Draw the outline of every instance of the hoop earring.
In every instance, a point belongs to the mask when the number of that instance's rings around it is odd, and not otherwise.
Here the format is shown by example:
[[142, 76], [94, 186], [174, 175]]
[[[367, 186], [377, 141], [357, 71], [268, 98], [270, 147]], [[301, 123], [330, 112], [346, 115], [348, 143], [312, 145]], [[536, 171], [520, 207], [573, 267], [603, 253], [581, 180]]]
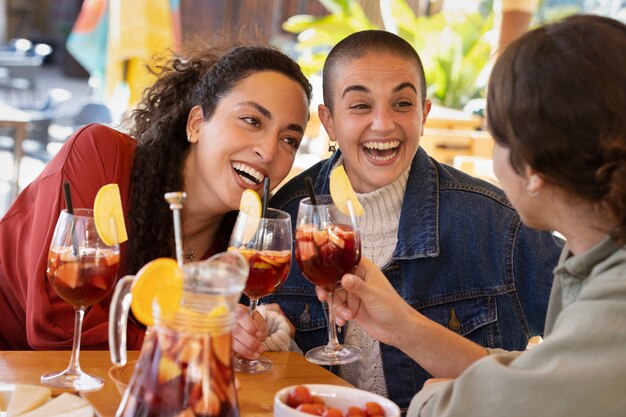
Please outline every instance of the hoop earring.
[[329, 152], [334, 153], [336, 150], [336, 140], [329, 139], [328, 153]]
[[537, 197], [539, 195], [539, 191], [527, 191], [527, 195], [531, 197]]

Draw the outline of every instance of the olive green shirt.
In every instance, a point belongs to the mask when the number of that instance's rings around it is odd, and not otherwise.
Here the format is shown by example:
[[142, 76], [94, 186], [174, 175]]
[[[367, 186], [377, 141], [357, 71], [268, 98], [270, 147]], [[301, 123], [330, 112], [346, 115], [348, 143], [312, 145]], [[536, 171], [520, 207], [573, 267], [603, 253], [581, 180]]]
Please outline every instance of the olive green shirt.
[[542, 416], [597, 417], [626, 415], [626, 247], [620, 247], [607, 237], [585, 253], [575, 256], [565, 247], [557, 266], [545, 324], [544, 342], [530, 350], [522, 352], [509, 352], [501, 350], [491, 350], [489, 355], [473, 364], [456, 380], [428, 385], [412, 399], [407, 417], [450, 417], [454, 416], [473, 417], [499, 416], [514, 417]]

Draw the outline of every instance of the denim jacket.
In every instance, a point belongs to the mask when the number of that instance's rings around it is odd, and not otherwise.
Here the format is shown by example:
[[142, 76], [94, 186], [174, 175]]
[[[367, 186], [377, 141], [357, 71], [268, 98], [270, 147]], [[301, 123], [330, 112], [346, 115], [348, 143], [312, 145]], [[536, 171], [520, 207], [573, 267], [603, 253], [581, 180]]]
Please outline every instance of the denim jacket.
[[[534, 231], [522, 225], [519, 217], [499, 188], [432, 160], [420, 147], [412, 163], [399, 221], [398, 242], [391, 261], [382, 270], [404, 300], [427, 317], [483, 346], [511, 350], [523, 350], [529, 338], [542, 333], [553, 274], [563, 244], [550, 233]], [[294, 258], [286, 283], [272, 295], [264, 298], [264, 302], [277, 302], [296, 327], [296, 342], [304, 352], [327, 341], [326, 312], [316, 297], [313, 285], [304, 278]], [[411, 399], [430, 375], [400, 350], [381, 343], [381, 352], [388, 396], [405, 411]], [[329, 194], [329, 173], [340, 154], [338, 150], [329, 160], [322, 161], [293, 179], [279, 190], [271, 201], [271, 205], [290, 213], [295, 224], [299, 201], [307, 195], [304, 177], [309, 176], [313, 179], [316, 194]]]

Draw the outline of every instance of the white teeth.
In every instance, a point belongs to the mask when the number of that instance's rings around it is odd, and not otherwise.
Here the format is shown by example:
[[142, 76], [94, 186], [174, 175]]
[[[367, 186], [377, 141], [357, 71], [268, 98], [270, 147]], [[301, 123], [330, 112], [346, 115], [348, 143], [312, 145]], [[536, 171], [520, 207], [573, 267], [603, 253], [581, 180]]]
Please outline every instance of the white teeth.
[[395, 151], [393, 154], [383, 157], [379, 157], [371, 155], [370, 154], [370, 158], [374, 159], [375, 160], [380, 161], [382, 162], [387, 161], [393, 158], [396, 154]]
[[363, 144], [364, 147], [368, 149], [385, 150], [396, 148], [400, 145], [400, 141], [393, 141], [391, 142], [367, 142]]
[[263, 181], [265, 177], [262, 173], [252, 167], [240, 162], [232, 162], [231, 165], [233, 168], [239, 171], [244, 172], [249, 175], [253, 177], [256, 181], [256, 183], [245, 177], [240, 175], [240, 176], [244, 181], [253, 185], [257, 185]]

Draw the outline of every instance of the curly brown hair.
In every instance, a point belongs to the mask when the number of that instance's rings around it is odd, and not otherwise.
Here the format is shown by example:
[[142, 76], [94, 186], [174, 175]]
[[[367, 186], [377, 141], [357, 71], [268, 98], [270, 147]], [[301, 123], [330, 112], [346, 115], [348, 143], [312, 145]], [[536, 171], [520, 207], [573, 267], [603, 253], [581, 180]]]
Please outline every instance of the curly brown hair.
[[[158, 78], [151, 88], [145, 91], [141, 102], [132, 115], [133, 125], [129, 133], [138, 140], [132, 174], [129, 219], [130, 220], [127, 263], [127, 271], [132, 274], [150, 260], [162, 256], [173, 257], [175, 252], [172, 217], [164, 198], [166, 192], [184, 190], [183, 165], [190, 146], [186, 136], [186, 127], [189, 111], [196, 105], [201, 105], [205, 120], [211, 118], [221, 98], [228, 94], [240, 81], [257, 72], [268, 71], [278, 72], [299, 83], [310, 101], [312, 88], [298, 65], [285, 54], [270, 46], [247, 45], [228, 48], [223, 46], [188, 50], [184, 56], [178, 56], [152, 69]], [[237, 213], [227, 213], [216, 236], [222, 236], [224, 241], [214, 242], [214, 249], [223, 250]]]
[[626, 24], [605, 17], [579, 15], [535, 29], [508, 46], [494, 66], [488, 87], [487, 114], [489, 128], [498, 144], [509, 149], [511, 165], [518, 174], [522, 175], [527, 164], [539, 173], [547, 180], [571, 193], [610, 211], [616, 218], [618, 223], [610, 235], [621, 244], [626, 243], [626, 113]]

